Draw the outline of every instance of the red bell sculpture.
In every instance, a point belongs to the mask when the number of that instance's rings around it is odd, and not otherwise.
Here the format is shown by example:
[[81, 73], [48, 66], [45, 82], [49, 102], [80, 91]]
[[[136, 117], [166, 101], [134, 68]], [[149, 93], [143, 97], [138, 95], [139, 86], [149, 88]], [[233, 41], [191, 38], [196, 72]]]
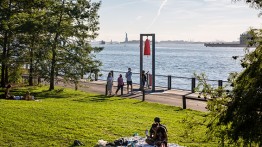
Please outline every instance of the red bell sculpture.
[[144, 49], [144, 55], [150, 55], [150, 40], [148, 39], [146, 39]]

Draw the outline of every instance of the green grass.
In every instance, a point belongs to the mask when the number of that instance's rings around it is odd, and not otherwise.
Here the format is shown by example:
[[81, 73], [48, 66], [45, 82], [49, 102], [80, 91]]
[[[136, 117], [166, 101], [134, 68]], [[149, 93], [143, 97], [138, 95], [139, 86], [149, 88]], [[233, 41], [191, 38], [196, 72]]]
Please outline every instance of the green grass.
[[175, 143], [186, 146], [217, 146], [215, 142], [207, 141], [205, 136], [206, 127], [204, 123], [206, 113], [190, 110], [184, 110], [178, 107], [171, 106], [154, 103], [142, 102], [140, 100], [116, 97], [108, 97], [101, 95], [91, 94], [74, 90], [57, 88], [53, 91], [47, 91], [48, 87], [24, 87], [26, 88], [13, 89], [12, 93], [16, 95], [23, 95], [28, 88], [31, 92], [39, 101], [9, 100], [0, 99], [0, 146], [71, 146], [76, 138], [89, 146], [95, 146], [98, 140], [102, 139], [111, 142], [121, 137], [128, 136], [132, 136], [135, 132], [144, 137], [144, 131], [150, 128], [153, 121], [154, 117], [159, 116], [168, 129], [169, 142]]

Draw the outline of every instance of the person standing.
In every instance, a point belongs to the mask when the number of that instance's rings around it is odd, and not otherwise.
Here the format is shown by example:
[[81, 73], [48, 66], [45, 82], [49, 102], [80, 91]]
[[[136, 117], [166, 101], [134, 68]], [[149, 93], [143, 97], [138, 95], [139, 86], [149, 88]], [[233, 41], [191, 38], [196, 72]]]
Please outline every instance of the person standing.
[[[118, 87], [115, 93], [116, 96], [117, 94], [117, 93], [119, 90], [120, 88], [122, 92], [123, 90], [124, 82], [123, 81], [122, 74], [120, 74], [117, 81], [118, 81]], [[122, 93], [121, 94], [122, 96]]]
[[127, 79], [127, 93], [129, 93], [129, 84], [131, 89], [131, 94], [133, 92], [132, 83], [132, 75], [131, 68], [128, 68], [128, 71], [125, 76]]
[[142, 82], [142, 87], [144, 90], [145, 83], [147, 80], [147, 76], [146, 78], [145, 71], [143, 69], [142, 72], [141, 76]]
[[112, 72], [110, 72], [108, 73], [107, 82], [107, 91], [108, 95], [111, 95], [112, 94], [112, 90], [113, 82]]

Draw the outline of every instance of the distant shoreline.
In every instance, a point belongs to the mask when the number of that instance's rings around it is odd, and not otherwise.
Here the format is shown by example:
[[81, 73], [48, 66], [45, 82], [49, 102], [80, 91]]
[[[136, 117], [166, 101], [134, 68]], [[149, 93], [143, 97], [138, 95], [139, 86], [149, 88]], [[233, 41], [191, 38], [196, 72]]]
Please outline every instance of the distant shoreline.
[[236, 44], [222, 43], [204, 43], [204, 46], [207, 47], [247, 47], [247, 45], [245, 44]]
[[[198, 42], [191, 41], [177, 40], [171, 41], [167, 40], [169, 41], [156, 41], [156, 44], [238, 44], [240, 43], [236, 41], [230, 42], [204, 42], [198, 41], [200, 42], [196, 41]], [[130, 40], [132, 41], [124, 42], [120, 42], [116, 41], [108, 42], [103, 41], [103, 43], [101, 41], [93, 42], [91, 43], [93, 44], [140, 44], [140, 41], [138, 40]]]

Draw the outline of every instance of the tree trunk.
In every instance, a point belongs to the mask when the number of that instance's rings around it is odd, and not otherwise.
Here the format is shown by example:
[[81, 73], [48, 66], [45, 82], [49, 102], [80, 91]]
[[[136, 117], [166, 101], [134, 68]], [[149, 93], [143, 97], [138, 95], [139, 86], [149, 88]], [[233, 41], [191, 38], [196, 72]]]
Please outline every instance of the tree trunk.
[[[52, 57], [51, 66], [50, 81], [50, 85], [49, 90], [51, 90], [49, 91], [54, 90], [54, 81], [55, 77], [56, 61], [56, 52], [57, 44], [59, 44], [58, 39], [58, 38], [60, 34], [60, 32], [56, 32], [56, 34], [54, 40], [54, 44], [52, 48]], [[58, 29], [60, 26], [62, 21], [63, 11], [64, 10], [62, 10], [59, 17], [60, 17], [58, 23]], [[62, 6], [64, 6], [65, 0], [63, 0], [63, 2]]]
[[41, 78], [42, 77], [38, 76], [38, 85], [42, 84], [41, 83]]
[[[52, 91], [50, 90], [54, 90], [54, 85], [55, 71], [56, 58], [56, 54], [55, 49], [52, 49], [52, 59], [51, 66], [50, 81], [50, 86], [49, 90]], [[56, 47], [57, 46], [53, 47], [56, 48]]]
[[9, 75], [8, 69], [8, 65], [6, 65], [5, 69], [6, 67], [5, 72], [5, 84], [8, 84], [9, 83], [8, 76], [9, 78], [8, 73]]
[[78, 89], [78, 81], [74, 81], [75, 87], [75, 91], [79, 90]]
[[7, 83], [6, 82], [6, 66], [7, 52], [8, 36], [7, 30], [4, 35], [3, 50], [2, 61], [1, 76], [1, 87], [4, 88]]
[[[3, 89], [8, 82], [8, 78], [7, 65], [6, 63], [8, 58], [8, 48], [9, 40], [8, 42], [9, 36], [11, 34], [7, 33], [11, 30], [7, 31], [9, 30], [5, 30], [4, 36], [2, 37], [4, 37], [3, 48], [2, 62], [1, 77], [1, 87], [3, 87]], [[11, 11], [11, 7], [12, 1], [10, 0], [8, 6], [9, 4], [9, 11], [8, 9], [9, 13], [8, 12], [7, 16], [6, 20], [9, 20], [10, 18]], [[10, 26], [9, 27], [10, 29]]]
[[29, 49], [30, 53], [30, 63], [29, 78], [29, 86], [33, 86], [34, 85], [33, 80], [33, 74], [34, 70], [33, 69], [33, 59], [34, 55], [33, 51], [34, 47], [34, 38], [35, 38], [33, 35], [33, 39], [31, 43], [31, 49]]
[[54, 39], [54, 44], [52, 48], [52, 58], [51, 65], [50, 80], [50, 85], [49, 90], [51, 90], [49, 91], [54, 90], [54, 85], [55, 85], [54, 83], [55, 77], [56, 61], [56, 51], [58, 39], [59, 34], [57, 32]]
[[29, 86], [33, 86], [33, 70], [32, 59], [30, 59], [30, 63], [29, 76]]

